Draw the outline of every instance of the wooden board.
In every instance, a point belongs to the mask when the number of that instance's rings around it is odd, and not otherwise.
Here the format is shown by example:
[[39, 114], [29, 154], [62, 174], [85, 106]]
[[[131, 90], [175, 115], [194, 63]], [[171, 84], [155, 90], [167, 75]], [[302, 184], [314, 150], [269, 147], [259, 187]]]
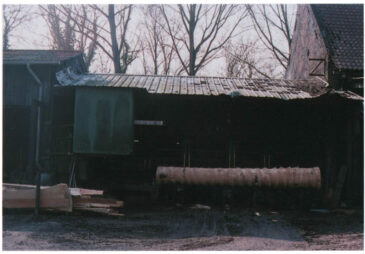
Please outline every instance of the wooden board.
[[[47, 208], [60, 210], [65, 211], [72, 211], [72, 201], [71, 196], [69, 192], [67, 184], [59, 184], [51, 187], [41, 189], [40, 196], [40, 208], [46, 209]], [[21, 189], [17, 190], [11, 189], [7, 189], [3, 190], [3, 208], [35, 208], [35, 201], [36, 189], [34, 188], [32, 189]]]
[[102, 207], [106, 208], [113, 207], [122, 207], [124, 204], [124, 202], [122, 201], [112, 199], [95, 197], [79, 197], [75, 196], [74, 198], [73, 196], [73, 206], [74, 208], [79, 207]]
[[[103, 195], [103, 190], [86, 189], [82, 188], [69, 188], [70, 192], [72, 196], [91, 195]], [[19, 184], [3, 183], [3, 190], [20, 190], [35, 189], [36, 187], [35, 185]], [[45, 189], [51, 187], [49, 186], [41, 186], [41, 189]]]
[[115, 204], [99, 203], [77, 203], [79, 204], [74, 204], [73, 208], [106, 208], [121, 207], [124, 205], [122, 204]]
[[[20, 184], [3, 183], [3, 189], [17, 189], [15, 190], [22, 189], [33, 189], [37, 186], [34, 185]], [[41, 186], [41, 189], [47, 188], [51, 186]]]
[[103, 190], [84, 189], [82, 188], [69, 188], [70, 190], [71, 195], [74, 196], [93, 195], [103, 195]]

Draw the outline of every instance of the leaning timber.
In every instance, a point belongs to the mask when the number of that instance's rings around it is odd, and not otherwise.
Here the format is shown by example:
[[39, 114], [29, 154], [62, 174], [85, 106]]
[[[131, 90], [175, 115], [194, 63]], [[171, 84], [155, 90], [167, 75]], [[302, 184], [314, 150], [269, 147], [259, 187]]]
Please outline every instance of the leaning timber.
[[156, 177], [157, 183], [163, 184], [165, 183], [180, 184], [203, 185], [226, 185], [231, 186], [254, 187], [283, 188], [297, 187], [302, 188], [310, 188], [319, 189], [321, 186], [321, 175], [319, 167], [309, 168], [251, 168], [202, 168], [180, 167], [157, 167]]

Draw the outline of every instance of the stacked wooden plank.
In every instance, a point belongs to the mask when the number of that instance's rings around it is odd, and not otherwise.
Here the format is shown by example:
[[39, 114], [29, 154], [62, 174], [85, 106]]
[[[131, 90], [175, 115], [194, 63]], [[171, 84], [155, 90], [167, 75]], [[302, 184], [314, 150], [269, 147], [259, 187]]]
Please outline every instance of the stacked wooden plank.
[[[42, 209], [64, 211], [71, 212], [74, 210], [88, 211], [111, 215], [119, 215], [116, 209], [123, 206], [123, 202], [113, 199], [103, 197], [103, 190], [95, 190], [79, 188], [68, 188], [67, 184], [60, 183], [54, 186], [42, 186], [40, 194], [40, 208]], [[35, 208], [35, 193], [36, 189], [34, 185], [11, 184], [3, 183], [3, 208]]]
[[73, 210], [87, 211], [104, 214], [111, 215], [120, 215], [116, 209], [123, 206], [123, 201], [102, 197], [103, 191], [96, 190], [92, 190], [76, 188], [70, 188], [71, 190], [73, 205]]

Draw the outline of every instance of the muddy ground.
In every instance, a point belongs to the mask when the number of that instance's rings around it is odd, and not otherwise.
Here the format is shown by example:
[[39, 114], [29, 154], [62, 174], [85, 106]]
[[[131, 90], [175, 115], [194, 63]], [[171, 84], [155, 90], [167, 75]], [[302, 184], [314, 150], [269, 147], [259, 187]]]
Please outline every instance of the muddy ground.
[[334, 212], [325, 214], [294, 210], [288, 211], [281, 211], [244, 209], [227, 211], [221, 209], [203, 210], [184, 208], [159, 207], [152, 209], [138, 209], [124, 211], [124, 216], [115, 217], [99, 216], [88, 214], [66, 214], [44, 213], [36, 219], [31, 212], [23, 212], [5, 211], [3, 218], [3, 250], [9, 250], [363, 250], [363, 216], [361, 211]]

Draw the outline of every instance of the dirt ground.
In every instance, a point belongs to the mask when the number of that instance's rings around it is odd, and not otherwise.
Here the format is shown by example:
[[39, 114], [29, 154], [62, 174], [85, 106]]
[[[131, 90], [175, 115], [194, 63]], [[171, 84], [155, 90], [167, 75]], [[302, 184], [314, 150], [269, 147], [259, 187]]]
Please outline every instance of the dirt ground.
[[363, 250], [363, 214], [359, 211], [345, 213], [339, 212], [322, 214], [305, 211], [281, 211], [244, 209], [229, 211], [215, 209], [209, 210], [202, 210], [186, 208], [161, 208], [148, 209], [141, 209], [124, 211], [124, 216], [115, 217], [107, 216], [97, 216], [89, 214], [57, 214], [48, 212], [36, 218], [30, 212], [23, 212], [5, 211], [3, 218], [3, 250], [9, 250]]

